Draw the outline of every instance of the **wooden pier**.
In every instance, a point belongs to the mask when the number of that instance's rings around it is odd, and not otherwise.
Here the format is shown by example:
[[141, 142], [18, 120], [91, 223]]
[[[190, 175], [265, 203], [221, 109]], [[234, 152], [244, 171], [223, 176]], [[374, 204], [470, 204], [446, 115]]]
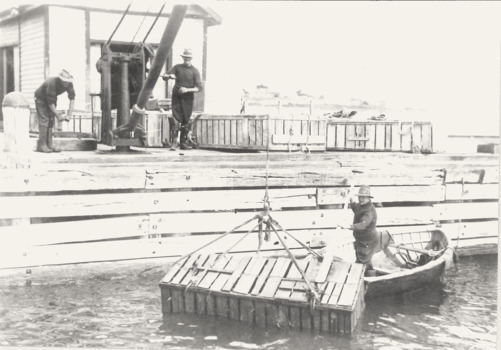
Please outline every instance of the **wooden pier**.
[[[136, 149], [128, 154], [120, 154], [100, 145], [96, 152], [30, 153], [31, 167], [26, 169], [0, 169], [0, 236], [2, 240], [0, 268], [8, 268], [101, 261], [150, 258], [177, 258], [191, 251], [194, 244], [201, 245], [263, 210], [267, 152], [237, 153], [201, 150], [171, 152], [167, 149]], [[419, 154], [388, 152], [369, 153], [365, 152], [270, 152], [269, 157], [269, 199], [274, 218], [286, 229], [304, 242], [323, 244], [332, 235], [337, 235], [339, 240], [350, 240], [353, 236], [334, 230], [337, 224], [351, 220], [352, 214], [339, 209], [345, 201], [350, 186], [370, 185], [378, 209], [378, 227], [392, 232], [411, 232], [438, 224], [461, 254], [497, 253], [498, 235], [499, 157], [491, 154]], [[227, 243], [214, 246], [212, 253], [223, 252], [242, 237], [248, 228], [244, 227], [230, 236]], [[257, 245], [255, 240], [247, 238], [234, 248], [236, 252], [254, 252]], [[262, 252], [278, 250], [273, 240], [263, 244]], [[291, 249], [299, 248], [291, 242]]]
[[[364, 300], [363, 265], [334, 260], [325, 282], [316, 284], [313, 288], [317, 294], [315, 302], [309, 288], [298, 269], [289, 257], [267, 257], [256, 255], [250, 255], [194, 254], [169, 268], [167, 273], [160, 283], [163, 315], [168, 318], [171, 313], [180, 313], [208, 315], [255, 325], [262, 327], [272, 327], [322, 331], [334, 334], [351, 334], [365, 306]], [[321, 263], [311, 256], [297, 261], [299, 266], [305, 272], [307, 280], [314, 280]]]

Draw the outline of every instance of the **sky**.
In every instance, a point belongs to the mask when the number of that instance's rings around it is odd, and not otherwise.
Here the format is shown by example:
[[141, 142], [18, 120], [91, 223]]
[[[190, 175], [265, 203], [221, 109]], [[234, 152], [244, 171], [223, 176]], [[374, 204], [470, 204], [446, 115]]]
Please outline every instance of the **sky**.
[[[501, 2], [377, 1], [355, 1], [351, 2], [331, 1], [316, 2], [304, 1], [206, 1], [199, 4], [209, 6], [223, 17], [222, 25], [209, 27], [208, 46], [207, 101], [214, 106], [239, 106], [242, 89], [251, 90], [261, 83], [283, 95], [294, 95], [298, 89], [315, 96], [324, 96], [326, 100], [342, 104], [355, 99], [397, 110], [420, 110], [429, 119], [450, 128], [450, 132], [499, 135], [501, 68]], [[133, 6], [160, 7], [163, 1], [157, 0], [133, 1]], [[130, 1], [106, 1], [108, 7], [125, 8]], [[28, 2], [4, 0], [1, 7]], [[86, 0], [86, 6], [102, 5], [102, 1]]]

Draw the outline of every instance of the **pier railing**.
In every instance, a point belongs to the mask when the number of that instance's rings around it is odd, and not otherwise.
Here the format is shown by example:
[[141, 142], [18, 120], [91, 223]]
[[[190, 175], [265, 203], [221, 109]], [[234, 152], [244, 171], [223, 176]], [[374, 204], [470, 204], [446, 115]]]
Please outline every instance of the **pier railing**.
[[[50, 161], [35, 164], [29, 169], [4, 169], [0, 171], [1, 212], [2, 268], [110, 260], [180, 256], [251, 217], [263, 207], [266, 153], [234, 153], [196, 152], [190, 155], [147, 153], [142, 155], [98, 154], [54, 158]], [[276, 220], [286, 229], [313, 246], [320, 246], [332, 234], [338, 234], [340, 244], [352, 240], [351, 232], [342, 234], [335, 230], [336, 225], [351, 220], [351, 214], [339, 210], [352, 183], [370, 185], [375, 202], [382, 204], [378, 209], [378, 227], [393, 232], [408, 232], [439, 224], [449, 237], [466, 254], [496, 252], [498, 237], [498, 158], [493, 155], [474, 155], [468, 156], [383, 153], [376, 161], [371, 153], [333, 153], [315, 154], [279, 152], [270, 154], [269, 181], [270, 203]], [[239, 240], [248, 228], [244, 227], [214, 249], [223, 251]], [[238, 252], [254, 251], [258, 245], [254, 237], [248, 237], [235, 248]], [[262, 251], [273, 251], [277, 246], [273, 240], [263, 244]]]

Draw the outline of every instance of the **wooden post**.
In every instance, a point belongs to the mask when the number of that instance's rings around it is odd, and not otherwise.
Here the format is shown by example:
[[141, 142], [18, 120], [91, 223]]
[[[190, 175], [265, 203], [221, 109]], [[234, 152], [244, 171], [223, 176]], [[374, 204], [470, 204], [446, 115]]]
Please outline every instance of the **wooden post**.
[[[0, 164], [2, 168], [17, 169], [25, 169], [17, 176], [26, 176], [25, 171], [29, 171], [30, 163], [31, 144], [29, 138], [30, 111], [29, 107], [29, 103], [22, 93], [18, 92], [10, 92], [3, 98], [2, 109], [4, 120], [4, 161]], [[30, 225], [30, 218], [14, 218], [2, 220], [3, 225]]]
[[5, 96], [2, 105], [2, 110], [4, 118], [4, 145], [5, 163], [1, 166], [8, 168], [30, 168], [30, 163], [29, 155], [31, 150], [29, 136], [29, 127], [30, 113], [28, 100], [19, 92], [11, 92]]
[[310, 99], [309, 109], [309, 113], [311, 117], [314, 113], [314, 103], [312, 99]]
[[278, 115], [281, 115], [281, 108], [282, 110], [281, 106], [282, 108], [281, 100], [278, 100], [278, 106], [277, 104], [278, 111]]

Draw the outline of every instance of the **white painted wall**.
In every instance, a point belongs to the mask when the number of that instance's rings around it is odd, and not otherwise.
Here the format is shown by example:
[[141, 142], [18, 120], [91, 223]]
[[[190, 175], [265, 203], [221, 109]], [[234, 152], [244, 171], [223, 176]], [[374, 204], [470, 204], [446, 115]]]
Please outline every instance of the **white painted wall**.
[[26, 96], [30, 102], [34, 104], [34, 92], [43, 82], [45, 78], [45, 63], [48, 58], [45, 55], [45, 40], [44, 36], [45, 30], [43, 13], [26, 18], [21, 21], [20, 40], [20, 83], [19, 88]]
[[[86, 90], [87, 84], [86, 63], [87, 65], [86, 38], [85, 11], [78, 9], [72, 9], [60, 7], [49, 7], [49, 35], [50, 39], [49, 50], [49, 59], [50, 65], [49, 72], [49, 76], [56, 76], [63, 69], [68, 70], [74, 77], [74, 87], [76, 92], [75, 105], [75, 109], [84, 109], [89, 110], [90, 106], [87, 102]], [[58, 97], [58, 109], [66, 109], [69, 102], [66, 93]]]

